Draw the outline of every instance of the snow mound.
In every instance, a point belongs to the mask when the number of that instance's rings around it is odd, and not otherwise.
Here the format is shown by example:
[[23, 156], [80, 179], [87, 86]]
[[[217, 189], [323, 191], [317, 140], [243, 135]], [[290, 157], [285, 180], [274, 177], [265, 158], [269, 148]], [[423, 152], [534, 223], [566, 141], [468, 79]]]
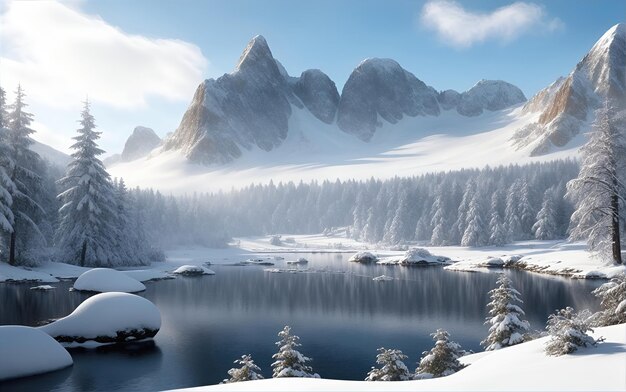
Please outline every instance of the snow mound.
[[216, 275], [214, 271], [207, 268], [201, 266], [189, 265], [184, 265], [171, 272], [174, 274], [188, 276], [212, 275]]
[[105, 268], [95, 268], [85, 272], [78, 277], [73, 286], [75, 290], [99, 292], [121, 292], [130, 293], [142, 291], [146, 289], [145, 285], [124, 273], [113, 269]]
[[71, 345], [81, 344], [92, 345], [115, 343], [120, 343], [154, 337], [161, 327], [161, 316], [157, 307], [147, 299], [133, 294], [117, 292], [111, 292], [94, 295], [83, 302], [70, 315], [38, 328], [60, 342]]
[[371, 280], [376, 281], [390, 281], [394, 280], [394, 278], [389, 276], [384, 275], [380, 275], [382, 276], [375, 277]]
[[35, 328], [22, 326], [0, 326], [0, 361], [0, 380], [33, 375], [61, 369], [73, 364], [72, 357], [58, 342], [45, 333]]
[[370, 263], [377, 262], [379, 258], [375, 255], [369, 252], [365, 251], [361, 251], [352, 256], [349, 260], [349, 261], [353, 262], [366, 263]]
[[403, 256], [392, 256], [378, 262], [378, 264], [389, 265], [416, 266], [442, 265], [450, 262], [450, 258], [441, 256], [432, 255], [427, 249], [421, 248], [410, 248]]

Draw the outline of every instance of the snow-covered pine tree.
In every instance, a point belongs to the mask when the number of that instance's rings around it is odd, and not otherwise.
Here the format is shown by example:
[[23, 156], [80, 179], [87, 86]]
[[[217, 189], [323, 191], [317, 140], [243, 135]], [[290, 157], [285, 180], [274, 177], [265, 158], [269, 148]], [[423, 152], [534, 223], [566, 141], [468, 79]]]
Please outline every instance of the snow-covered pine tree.
[[519, 218], [521, 230], [521, 235], [520, 239], [528, 239], [532, 238], [532, 227], [535, 222], [535, 220], [537, 213], [533, 206], [533, 198], [531, 195], [531, 191], [528, 182], [524, 177], [520, 181], [518, 204], [517, 208], [519, 213]]
[[525, 313], [515, 302], [524, 303], [520, 298], [521, 294], [511, 285], [511, 280], [503, 273], [497, 281], [498, 287], [490, 291], [491, 302], [488, 305], [490, 309], [485, 324], [490, 324], [489, 334], [485, 340], [481, 342], [487, 351], [491, 350], [495, 350], [521, 343], [528, 339], [529, 325], [528, 321], [523, 319]]
[[504, 216], [507, 232], [507, 236], [510, 241], [520, 240], [523, 236], [523, 235], [518, 206], [519, 200], [519, 193], [522, 186], [521, 182], [519, 180], [515, 180], [511, 186], [507, 195], [506, 199], [505, 216]]
[[581, 167], [578, 177], [567, 184], [567, 195], [576, 204], [576, 209], [571, 218], [570, 229], [570, 240], [587, 240], [590, 250], [619, 264], [622, 263], [620, 235], [620, 203], [626, 202], [623, 175], [626, 157], [626, 145], [624, 141], [625, 123], [623, 114], [616, 114], [615, 109], [610, 108], [607, 101], [604, 108], [598, 111], [595, 122], [589, 135], [589, 140], [581, 149], [582, 154]]
[[59, 225], [56, 237], [60, 260], [85, 266], [112, 266], [120, 263], [118, 239], [120, 235], [116, 222], [117, 218], [114, 189], [109, 175], [98, 157], [105, 152], [97, 146], [97, 141], [100, 137], [100, 132], [96, 131], [95, 121], [90, 112], [90, 102], [86, 101], [81, 115], [80, 126], [72, 148], [75, 152], [72, 155], [73, 160], [69, 165], [65, 176], [57, 182], [63, 190], [58, 197], [63, 203], [59, 211]]
[[548, 355], [557, 356], [568, 354], [574, 352], [580, 347], [585, 347], [596, 346], [598, 342], [602, 341], [602, 338], [597, 340], [587, 334], [588, 331], [594, 332], [589, 325], [589, 320], [591, 316], [590, 312], [586, 310], [576, 313], [573, 308], [569, 307], [556, 311], [556, 313], [549, 316], [547, 324], [547, 330], [550, 336], [550, 340], [546, 344], [545, 351]]
[[0, 253], [2, 253], [2, 232], [7, 233], [11, 233], [13, 229], [13, 225], [14, 217], [11, 209], [12, 203], [11, 193], [15, 192], [15, 186], [7, 172], [12, 170], [12, 162], [9, 149], [7, 142], [8, 113], [6, 107], [6, 95], [4, 90], [0, 86]]
[[548, 188], [544, 194], [541, 210], [538, 212], [536, 221], [532, 228], [536, 239], [545, 240], [554, 239], [558, 237], [558, 225], [557, 218], [558, 220], [555, 198], [555, 194], [556, 190], [553, 188]]
[[261, 370], [254, 362], [251, 355], [250, 354], [246, 355], [242, 355], [241, 359], [234, 360], [234, 364], [241, 366], [237, 368], [232, 368], [228, 371], [229, 379], [224, 379], [222, 383], [232, 383], [237, 382], [258, 380], [263, 379], [263, 376], [260, 374]]
[[407, 367], [403, 361], [408, 358], [401, 350], [393, 349], [386, 349], [382, 346], [378, 351], [376, 363], [382, 367], [378, 368], [372, 367], [364, 381], [405, 381], [411, 379], [411, 375]]
[[451, 340], [448, 332], [442, 329], [438, 329], [435, 333], [431, 334], [436, 343], [434, 347], [429, 351], [423, 352], [417, 368], [415, 372], [415, 379], [422, 379], [447, 376], [461, 370], [464, 366], [457, 360], [466, 353], [458, 343]]
[[313, 373], [312, 367], [306, 364], [312, 359], [300, 353], [296, 348], [302, 346], [299, 342], [299, 337], [291, 334], [291, 326], [285, 326], [283, 330], [278, 333], [280, 340], [276, 344], [279, 348], [278, 352], [271, 357], [276, 360], [272, 365], [274, 378], [289, 377], [320, 378], [317, 373]]
[[502, 246], [508, 242], [507, 231], [504, 225], [503, 220], [500, 214], [500, 210], [499, 205], [501, 201], [502, 195], [502, 191], [497, 191], [493, 193], [491, 201], [491, 218], [489, 224], [489, 244], [498, 246]]
[[432, 208], [433, 210], [431, 224], [433, 230], [430, 242], [432, 246], [438, 246], [447, 245], [450, 234], [450, 217], [449, 213], [451, 209], [450, 191], [447, 186], [448, 184], [442, 181], [438, 186]]
[[470, 179], [467, 183], [465, 188], [461, 202], [457, 210], [457, 219], [452, 227], [451, 237], [451, 242], [455, 244], [459, 244], [462, 242], [462, 238], [466, 230], [467, 221], [467, 214], [470, 208], [470, 204], [474, 197], [474, 193], [476, 192], [476, 183], [474, 179]]
[[626, 323], [626, 274], [622, 273], [613, 278], [609, 281], [593, 291], [593, 294], [601, 300], [601, 304], [602, 310], [593, 315], [593, 325], [598, 327]]
[[470, 202], [466, 215], [466, 224], [461, 243], [462, 246], [481, 246], [486, 244], [487, 229], [484, 220], [485, 210], [481, 191], [476, 190]]
[[5, 160], [10, 166], [6, 171], [11, 181], [14, 185], [13, 190], [9, 191], [12, 201], [11, 210], [14, 218], [13, 229], [9, 235], [9, 264], [15, 264], [18, 260], [18, 242], [27, 242], [35, 237], [43, 239], [43, 235], [39, 229], [38, 224], [44, 217], [45, 211], [38, 202], [42, 187], [42, 179], [40, 175], [43, 166], [39, 155], [29, 148], [34, 143], [31, 136], [35, 131], [29, 127], [33, 118], [32, 114], [25, 111], [27, 105], [24, 101], [25, 95], [19, 84], [16, 93], [15, 102], [11, 105], [6, 130], [6, 140], [8, 147], [8, 154]]
[[403, 190], [398, 199], [398, 206], [393, 217], [389, 230], [386, 232], [383, 240], [388, 244], [398, 244], [410, 239], [413, 234], [412, 230], [409, 229], [408, 221], [408, 217], [411, 211], [409, 203], [409, 193]]

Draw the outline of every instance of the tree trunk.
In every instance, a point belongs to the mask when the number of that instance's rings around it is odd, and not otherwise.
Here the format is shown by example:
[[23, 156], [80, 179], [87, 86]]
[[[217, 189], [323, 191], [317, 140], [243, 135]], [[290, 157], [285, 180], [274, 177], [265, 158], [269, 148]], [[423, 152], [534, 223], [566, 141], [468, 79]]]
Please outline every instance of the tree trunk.
[[621, 249], [620, 229], [619, 210], [619, 199], [617, 194], [613, 194], [611, 197], [611, 205], [612, 221], [611, 225], [612, 243], [612, 249], [613, 257], [616, 263], [622, 264]]
[[15, 229], [11, 232], [10, 239], [9, 256], [9, 260], [8, 260], [10, 265], [15, 265], [15, 260], [16, 240], [16, 234]]
[[87, 243], [85, 239], [82, 246], [80, 262], [80, 266], [84, 267], [85, 265], [85, 261], [87, 249]]

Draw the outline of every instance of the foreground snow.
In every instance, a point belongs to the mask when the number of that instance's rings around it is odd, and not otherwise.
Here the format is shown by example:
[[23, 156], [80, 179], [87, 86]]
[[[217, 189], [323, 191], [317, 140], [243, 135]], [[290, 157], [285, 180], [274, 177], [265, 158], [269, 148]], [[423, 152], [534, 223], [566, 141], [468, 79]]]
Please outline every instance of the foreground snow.
[[99, 292], [120, 292], [131, 293], [143, 291], [146, 289], [145, 285], [133, 278], [117, 270], [106, 268], [95, 268], [85, 272], [78, 277], [73, 286], [75, 290]]
[[75, 345], [79, 344], [90, 346], [111, 343], [115, 343], [152, 337], [157, 333], [161, 325], [161, 317], [158, 308], [150, 301], [142, 297], [127, 293], [114, 292], [98, 294], [87, 299], [78, 306], [70, 315], [38, 328], [60, 341], [69, 345]]
[[626, 391], [626, 323], [614, 326], [599, 328], [593, 333], [594, 337], [603, 336], [606, 340], [594, 348], [583, 348], [573, 354], [557, 357], [545, 356], [544, 349], [548, 337], [495, 351], [478, 353], [461, 358], [462, 362], [470, 365], [459, 372], [447, 377], [417, 381], [389, 382], [344, 381], [334, 380], [293, 378], [289, 379], [274, 379], [183, 389], [188, 392], [213, 391], [392, 391]]
[[47, 334], [35, 328], [22, 326], [0, 326], [0, 371], [0, 380], [33, 375], [52, 371], [64, 368], [73, 364], [71, 356], [60, 344]]

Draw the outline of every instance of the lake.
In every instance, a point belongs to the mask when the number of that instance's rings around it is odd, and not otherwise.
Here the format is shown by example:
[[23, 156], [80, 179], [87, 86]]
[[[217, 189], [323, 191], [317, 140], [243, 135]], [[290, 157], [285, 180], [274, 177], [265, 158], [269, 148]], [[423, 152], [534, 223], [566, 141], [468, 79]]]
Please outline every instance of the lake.
[[[0, 383], [0, 391], [151, 391], [219, 383], [226, 375], [235, 359], [250, 352], [266, 378], [271, 376], [271, 355], [276, 352], [277, 333], [287, 324], [301, 337], [301, 353], [313, 358], [312, 367], [324, 378], [362, 380], [375, 363], [376, 349], [380, 347], [401, 349], [409, 358], [405, 363], [413, 371], [423, 351], [429, 350], [434, 343], [429, 334], [443, 327], [466, 349], [478, 351], [488, 329], [484, 322], [489, 290], [495, 286], [497, 274], [446, 271], [439, 267], [417, 268], [355, 264], [347, 261], [350, 254], [282, 254], [288, 261], [304, 255], [309, 261], [310, 273], [271, 273], [263, 270], [273, 267], [213, 265], [215, 276], [187, 277], [146, 283], [147, 290], [139, 294], [155, 303], [162, 313], [162, 328], [153, 341], [123, 346], [106, 346], [99, 349], [72, 349], [74, 366], [61, 371]], [[590, 292], [603, 282], [597, 281], [573, 280], [518, 271], [506, 271], [524, 299], [523, 307], [533, 329], [543, 329], [548, 315], [558, 308], [568, 306], [598, 310], [599, 303]], [[58, 288], [47, 292], [28, 290], [35, 285], [22, 283], [0, 284], [0, 324], [36, 325], [43, 320], [66, 316], [90, 294], [69, 291], [72, 282], [52, 284]], [[375, 282], [372, 278], [384, 274], [399, 279], [392, 281]], [[285, 261], [274, 261], [277, 268], [287, 268]]]

